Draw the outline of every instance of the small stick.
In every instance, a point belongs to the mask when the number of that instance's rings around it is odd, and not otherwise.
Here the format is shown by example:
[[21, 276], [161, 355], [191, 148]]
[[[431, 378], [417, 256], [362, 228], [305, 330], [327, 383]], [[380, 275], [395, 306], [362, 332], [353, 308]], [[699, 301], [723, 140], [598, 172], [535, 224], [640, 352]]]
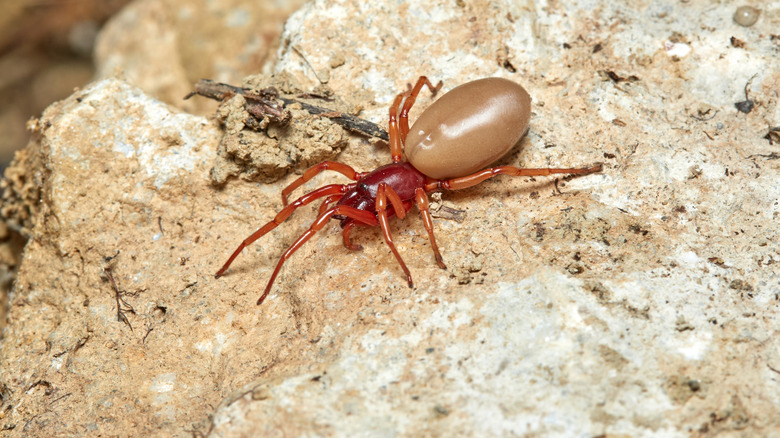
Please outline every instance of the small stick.
[[[367, 136], [379, 138], [385, 141], [390, 140], [387, 131], [379, 125], [357, 117], [330, 109], [312, 105], [296, 99], [279, 95], [278, 90], [272, 87], [266, 88], [257, 93], [253, 93], [250, 89], [238, 87], [206, 79], [202, 79], [195, 84], [195, 90], [183, 98], [188, 99], [194, 95], [198, 95], [219, 101], [223, 101], [235, 95], [241, 95], [247, 100], [247, 110], [254, 116], [260, 118], [267, 116], [282, 124], [289, 122], [289, 114], [284, 114], [283, 110], [289, 105], [298, 104], [310, 114], [328, 118], [345, 129]], [[279, 105], [276, 99], [280, 100], [284, 105]]]

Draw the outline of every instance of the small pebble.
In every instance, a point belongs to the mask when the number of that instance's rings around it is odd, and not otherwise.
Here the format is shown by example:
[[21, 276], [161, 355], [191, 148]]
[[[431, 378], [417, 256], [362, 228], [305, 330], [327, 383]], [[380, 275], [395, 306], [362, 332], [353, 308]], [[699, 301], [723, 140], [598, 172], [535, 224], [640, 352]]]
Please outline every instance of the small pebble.
[[733, 17], [734, 21], [738, 24], [745, 27], [749, 27], [756, 23], [759, 17], [761, 11], [760, 10], [750, 6], [742, 6], [738, 7]]

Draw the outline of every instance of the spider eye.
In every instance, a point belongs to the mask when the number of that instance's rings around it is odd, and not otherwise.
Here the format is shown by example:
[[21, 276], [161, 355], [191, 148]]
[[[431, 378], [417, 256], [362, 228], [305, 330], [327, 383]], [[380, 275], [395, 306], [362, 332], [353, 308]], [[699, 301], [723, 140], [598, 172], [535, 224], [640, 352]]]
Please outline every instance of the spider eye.
[[367, 191], [368, 189], [368, 185], [364, 183], [361, 183], [358, 185], [358, 189], [361, 191]]

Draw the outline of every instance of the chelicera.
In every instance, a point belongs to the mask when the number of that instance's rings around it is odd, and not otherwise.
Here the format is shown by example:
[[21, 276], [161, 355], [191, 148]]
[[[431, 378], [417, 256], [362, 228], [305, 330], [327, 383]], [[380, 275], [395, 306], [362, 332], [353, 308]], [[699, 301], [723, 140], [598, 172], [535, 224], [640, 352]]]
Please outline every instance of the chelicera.
[[[412, 88], [397, 95], [389, 111], [389, 142], [393, 162], [369, 172], [358, 172], [348, 165], [331, 161], [322, 162], [310, 168], [282, 191], [283, 209], [270, 221], [244, 240], [215, 275], [221, 277], [243, 249], [285, 221], [299, 207], [323, 198], [316, 220], [282, 255], [257, 303], [261, 304], [267, 296], [284, 262], [331, 219], [339, 220], [342, 228], [343, 244], [348, 250], [361, 250], [360, 246], [350, 242], [350, 233], [355, 226], [380, 226], [385, 241], [405, 273], [409, 287], [413, 287], [412, 276], [393, 242], [388, 223], [393, 216], [403, 219], [414, 205], [418, 207], [437, 263], [442, 269], [446, 267], [436, 244], [427, 193], [446, 190], [458, 190], [473, 186], [498, 175], [523, 176], [541, 176], [555, 174], [590, 174], [601, 170], [601, 165], [584, 168], [519, 168], [512, 166], [485, 168], [509, 151], [524, 135], [530, 116], [531, 97], [522, 86], [506, 79], [486, 78], [464, 84], [445, 94], [426, 109], [410, 128], [408, 122], [409, 112], [423, 87], [427, 86], [435, 96], [442, 83], [435, 86], [423, 75]], [[325, 170], [336, 171], [355, 182], [348, 184], [330, 184], [307, 193], [288, 204], [288, 197], [294, 190]], [[408, 160], [403, 161], [404, 145]]]

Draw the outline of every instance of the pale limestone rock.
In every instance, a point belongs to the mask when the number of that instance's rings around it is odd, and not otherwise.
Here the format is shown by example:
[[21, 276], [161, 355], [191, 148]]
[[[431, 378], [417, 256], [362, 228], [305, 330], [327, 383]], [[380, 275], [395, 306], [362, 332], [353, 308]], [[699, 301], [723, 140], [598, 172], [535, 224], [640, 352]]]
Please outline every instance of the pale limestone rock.
[[[291, 74], [312, 87], [323, 82], [377, 123], [385, 123], [389, 101], [420, 73], [445, 82], [445, 90], [475, 77], [499, 75], [521, 82], [535, 99], [529, 134], [501, 164], [566, 167], [604, 161], [604, 173], [566, 181], [499, 178], [467, 191], [443, 194], [444, 201], [466, 211], [464, 221], [436, 219], [437, 239], [445, 262], [480, 279], [466, 283], [435, 265], [422, 224], [415, 214], [392, 225], [397, 245], [417, 283], [411, 291], [377, 230], [357, 230], [352, 236], [366, 249], [356, 253], [344, 250], [336, 223], [326, 227], [287, 262], [269, 297], [259, 309], [254, 304], [280, 254], [313, 220], [316, 209], [304, 208], [245, 251], [222, 279], [212, 275], [240, 241], [280, 209], [279, 191], [297, 175], [266, 185], [231, 180], [221, 191], [211, 187], [207, 175], [222, 133], [205, 119], [176, 112], [120, 81], [101, 81], [50, 108], [37, 123], [37, 136], [16, 168], [30, 180], [14, 179], [7, 203], [29, 207], [37, 186], [41, 201], [33, 208], [14, 208], [33, 236], [26, 248], [2, 347], [3, 425], [16, 435], [184, 435], [192, 429], [215, 436], [507, 436], [612, 436], [770, 436], [780, 432], [780, 352], [776, 334], [780, 319], [778, 143], [770, 143], [769, 128], [780, 125], [780, 73], [772, 31], [779, 23], [769, 10], [749, 29], [733, 23], [734, 6], [686, 2], [619, 8], [587, 2], [523, 3], [507, 2], [442, 2], [421, 6], [398, 2], [314, 1], [290, 18], [273, 72]], [[385, 148], [350, 143], [338, 159], [365, 171], [389, 160]], [[117, 302], [106, 268], [136, 313], [124, 312], [134, 331], [116, 317]], [[344, 181], [343, 177], [323, 174], [306, 187]], [[750, 113], [738, 112], [735, 102], [755, 101]], [[431, 101], [422, 94], [419, 111]]]

